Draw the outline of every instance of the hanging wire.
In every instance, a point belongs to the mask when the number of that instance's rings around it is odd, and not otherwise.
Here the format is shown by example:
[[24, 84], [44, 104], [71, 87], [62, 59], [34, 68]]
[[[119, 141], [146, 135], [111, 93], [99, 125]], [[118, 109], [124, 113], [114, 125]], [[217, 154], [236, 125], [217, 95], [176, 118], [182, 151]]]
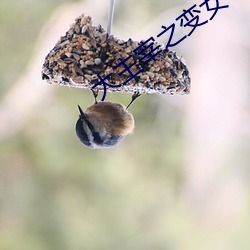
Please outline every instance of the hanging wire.
[[115, 4], [115, 0], [110, 0], [110, 5], [108, 14], [108, 18], [107, 31], [108, 34], [111, 34], [113, 20], [114, 10]]

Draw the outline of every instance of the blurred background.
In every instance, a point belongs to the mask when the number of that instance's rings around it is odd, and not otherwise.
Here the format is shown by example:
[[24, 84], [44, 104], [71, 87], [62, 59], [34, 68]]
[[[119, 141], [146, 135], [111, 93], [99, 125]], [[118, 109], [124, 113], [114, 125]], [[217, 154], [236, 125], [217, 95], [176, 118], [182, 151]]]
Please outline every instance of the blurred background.
[[[72, 1], [68, 0], [1, 0], [0, 5], [0, 218], [0, 250], [108, 250], [112, 249], [127, 250], [223, 250], [250, 250], [250, 91], [249, 87], [250, 71], [250, 0], [219, 0], [220, 6], [229, 4], [229, 8], [219, 10], [213, 20], [197, 28], [192, 35], [173, 49], [183, 56], [189, 68], [192, 79], [191, 94], [186, 96], [171, 96], [149, 95], [140, 97], [130, 109], [136, 120], [135, 134], [129, 136], [115, 149], [91, 150], [82, 146], [75, 135], [74, 126], [78, 117], [77, 104], [85, 108], [94, 102], [90, 91], [49, 85], [41, 80], [41, 70], [44, 58], [81, 12], [93, 17], [94, 24], [106, 27], [109, 0]], [[127, 0], [117, 0], [112, 34], [122, 39], [132, 38], [136, 41], [160, 34], [162, 24], [169, 27], [182, 12], [195, 4], [199, 5], [203, 1]], [[108, 94], [106, 100], [127, 104], [132, 96], [125, 94]], [[177, 28], [174, 35], [176, 39], [188, 33], [190, 28]], [[204, 5], [200, 21], [209, 19], [214, 12], [207, 12]], [[169, 36], [163, 36], [157, 42], [166, 43]], [[216, 0], [209, 0], [210, 7], [215, 7]]]

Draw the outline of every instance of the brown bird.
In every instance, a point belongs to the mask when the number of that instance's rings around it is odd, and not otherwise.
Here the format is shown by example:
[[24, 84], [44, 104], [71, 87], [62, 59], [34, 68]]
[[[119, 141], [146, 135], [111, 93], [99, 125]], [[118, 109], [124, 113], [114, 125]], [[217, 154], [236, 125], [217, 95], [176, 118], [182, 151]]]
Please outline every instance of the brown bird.
[[127, 135], [133, 132], [134, 126], [134, 119], [131, 113], [127, 111], [128, 108], [139, 95], [138, 93], [134, 94], [131, 101], [127, 107], [127, 108], [122, 105], [117, 103], [107, 102], [97, 102], [96, 100], [97, 94], [93, 92], [95, 99], [95, 103], [91, 106], [87, 108], [85, 113], [78, 104], [78, 107], [80, 114], [76, 124], [76, 133], [81, 142], [86, 146], [93, 149], [102, 148], [109, 148], [118, 145], [121, 140]]

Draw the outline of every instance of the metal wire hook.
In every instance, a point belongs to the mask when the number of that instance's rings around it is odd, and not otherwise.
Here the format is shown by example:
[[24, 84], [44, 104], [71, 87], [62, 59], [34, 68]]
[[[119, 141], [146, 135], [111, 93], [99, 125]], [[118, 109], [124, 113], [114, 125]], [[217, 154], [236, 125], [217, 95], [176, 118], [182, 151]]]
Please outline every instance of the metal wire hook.
[[115, 0], [110, 0], [110, 4], [109, 8], [108, 17], [107, 32], [109, 34], [111, 34], [113, 20], [114, 10], [115, 4]]

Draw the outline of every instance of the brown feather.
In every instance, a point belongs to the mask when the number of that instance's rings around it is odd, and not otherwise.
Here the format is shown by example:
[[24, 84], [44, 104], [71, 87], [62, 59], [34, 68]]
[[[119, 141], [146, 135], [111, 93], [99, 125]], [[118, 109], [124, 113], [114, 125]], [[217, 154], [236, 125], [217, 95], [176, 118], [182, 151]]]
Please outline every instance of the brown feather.
[[126, 135], [132, 133], [134, 128], [134, 119], [132, 115], [127, 111], [123, 105], [117, 103], [105, 102], [99, 102], [87, 108], [86, 112], [85, 112], [98, 131], [106, 131], [112, 135]]

